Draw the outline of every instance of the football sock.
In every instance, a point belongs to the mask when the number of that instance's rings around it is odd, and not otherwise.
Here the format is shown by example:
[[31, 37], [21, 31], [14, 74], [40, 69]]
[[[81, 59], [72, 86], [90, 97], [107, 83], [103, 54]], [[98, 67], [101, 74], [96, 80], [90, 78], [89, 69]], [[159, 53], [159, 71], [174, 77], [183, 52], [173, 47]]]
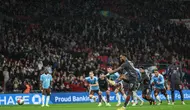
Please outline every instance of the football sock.
[[181, 101], [184, 101], [184, 96], [182, 90], [179, 90], [181, 98]]
[[99, 102], [103, 101], [102, 100], [102, 96], [100, 95], [98, 95], [99, 99]]
[[142, 98], [141, 98], [136, 94], [137, 99], [141, 101], [142, 102], [144, 102]]
[[110, 100], [110, 95], [108, 93], [107, 95], [107, 100], [108, 104]]
[[46, 104], [45, 103], [45, 95], [42, 95], [42, 105]]
[[130, 95], [128, 95], [125, 101], [124, 106], [125, 107], [126, 107], [130, 99]]
[[[121, 103], [121, 98], [119, 94], [120, 93], [116, 93], [116, 97], [118, 101], [118, 103]], [[125, 99], [126, 99], [126, 98], [125, 97]]]
[[171, 91], [172, 102], [174, 102], [175, 101], [174, 97], [175, 97], [174, 91]]
[[46, 105], [50, 104], [49, 103], [50, 98], [49, 94], [46, 98]]
[[106, 105], [107, 103], [104, 97], [102, 95], [101, 97], [104, 103], [105, 101]]
[[161, 101], [159, 95], [157, 95], [156, 98], [160, 103]]
[[123, 95], [124, 99], [128, 98], [127, 97], [126, 94]]

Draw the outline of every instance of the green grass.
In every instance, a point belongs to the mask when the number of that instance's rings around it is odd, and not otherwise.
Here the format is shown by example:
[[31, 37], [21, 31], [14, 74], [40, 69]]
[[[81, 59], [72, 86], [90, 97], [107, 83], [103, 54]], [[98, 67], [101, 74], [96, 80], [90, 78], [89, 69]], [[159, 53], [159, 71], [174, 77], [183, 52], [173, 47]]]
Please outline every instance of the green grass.
[[[39, 105], [26, 105], [18, 106], [20, 105], [12, 106], [0, 106], [0, 110], [117, 110], [118, 107], [114, 106], [117, 104], [115, 103], [111, 103], [112, 105], [112, 107], [107, 107], [104, 105], [101, 107], [97, 107], [97, 103], [87, 103], [83, 104], [58, 104], [50, 105], [50, 107], [43, 107], [43, 108]], [[166, 105], [168, 104], [164, 101], [162, 105], [158, 106], [157, 105], [151, 106], [147, 103], [146, 102], [143, 106], [139, 106], [137, 105], [136, 107], [132, 107], [132, 106], [127, 107], [127, 110], [190, 110], [190, 101], [186, 101], [186, 105], [181, 105], [181, 102], [178, 101], [174, 104], [176, 105]]]

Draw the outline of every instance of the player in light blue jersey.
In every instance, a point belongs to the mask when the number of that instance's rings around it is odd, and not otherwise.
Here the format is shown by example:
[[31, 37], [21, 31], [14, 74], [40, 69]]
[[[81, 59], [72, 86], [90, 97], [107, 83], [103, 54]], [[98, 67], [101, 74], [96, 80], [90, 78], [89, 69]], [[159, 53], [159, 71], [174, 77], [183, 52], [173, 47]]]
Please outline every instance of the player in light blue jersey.
[[51, 73], [50, 75], [46, 69], [45, 72], [45, 73], [40, 76], [40, 82], [41, 80], [40, 88], [42, 92], [42, 107], [44, 107], [45, 101], [45, 94], [47, 96], [46, 99], [46, 105], [48, 108], [49, 104], [50, 96], [51, 92], [52, 82], [53, 81]]
[[120, 76], [118, 72], [117, 72], [113, 74], [112, 74], [108, 77], [111, 77], [109, 79], [113, 80], [111, 81], [116, 81]]
[[85, 79], [89, 85], [89, 97], [90, 99], [94, 99], [95, 102], [96, 100], [96, 96], [95, 98], [94, 93], [98, 94], [99, 98], [99, 105], [97, 106], [101, 106], [102, 104], [101, 103], [102, 99], [104, 101], [106, 100], [103, 98], [99, 89], [98, 78], [94, 76], [94, 74], [92, 70], [89, 74], [89, 77], [86, 77]]
[[159, 106], [162, 102], [160, 99], [159, 95], [160, 91], [162, 95], [163, 94], [165, 96], [168, 103], [169, 104], [170, 104], [169, 97], [166, 91], [166, 89], [164, 83], [165, 81], [163, 75], [162, 75], [157, 71], [159, 70], [154, 70], [154, 75], [151, 80], [151, 83], [154, 87], [154, 93], [155, 97], [159, 102], [158, 104]]

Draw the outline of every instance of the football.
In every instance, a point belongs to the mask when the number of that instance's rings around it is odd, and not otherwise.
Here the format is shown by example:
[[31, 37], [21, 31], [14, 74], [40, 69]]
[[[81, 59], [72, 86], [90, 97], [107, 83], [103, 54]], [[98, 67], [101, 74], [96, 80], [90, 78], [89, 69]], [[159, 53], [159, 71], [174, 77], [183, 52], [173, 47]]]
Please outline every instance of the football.
[[18, 105], [23, 105], [24, 104], [24, 100], [22, 99], [18, 99], [17, 101]]

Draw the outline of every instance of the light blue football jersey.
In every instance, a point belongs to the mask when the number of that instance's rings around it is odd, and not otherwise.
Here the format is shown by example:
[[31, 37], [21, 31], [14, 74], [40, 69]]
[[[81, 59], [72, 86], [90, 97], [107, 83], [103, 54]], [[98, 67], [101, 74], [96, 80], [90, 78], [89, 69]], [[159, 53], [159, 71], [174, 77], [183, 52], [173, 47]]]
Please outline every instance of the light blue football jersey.
[[[90, 84], [94, 84], [98, 83], [98, 78], [96, 77], [90, 78], [92, 77], [86, 77], [85, 80]], [[99, 90], [99, 86], [92, 86], [91, 85], [90, 90]]]
[[43, 89], [47, 89], [50, 88], [51, 84], [50, 86], [52, 79], [53, 81], [52, 76], [51, 74], [43, 74], [40, 76], [40, 80], [42, 83], [42, 87]]
[[165, 81], [163, 75], [160, 74], [157, 76], [154, 75], [151, 80], [151, 84], [154, 83], [154, 87], [158, 89], [165, 89], [164, 83]]

